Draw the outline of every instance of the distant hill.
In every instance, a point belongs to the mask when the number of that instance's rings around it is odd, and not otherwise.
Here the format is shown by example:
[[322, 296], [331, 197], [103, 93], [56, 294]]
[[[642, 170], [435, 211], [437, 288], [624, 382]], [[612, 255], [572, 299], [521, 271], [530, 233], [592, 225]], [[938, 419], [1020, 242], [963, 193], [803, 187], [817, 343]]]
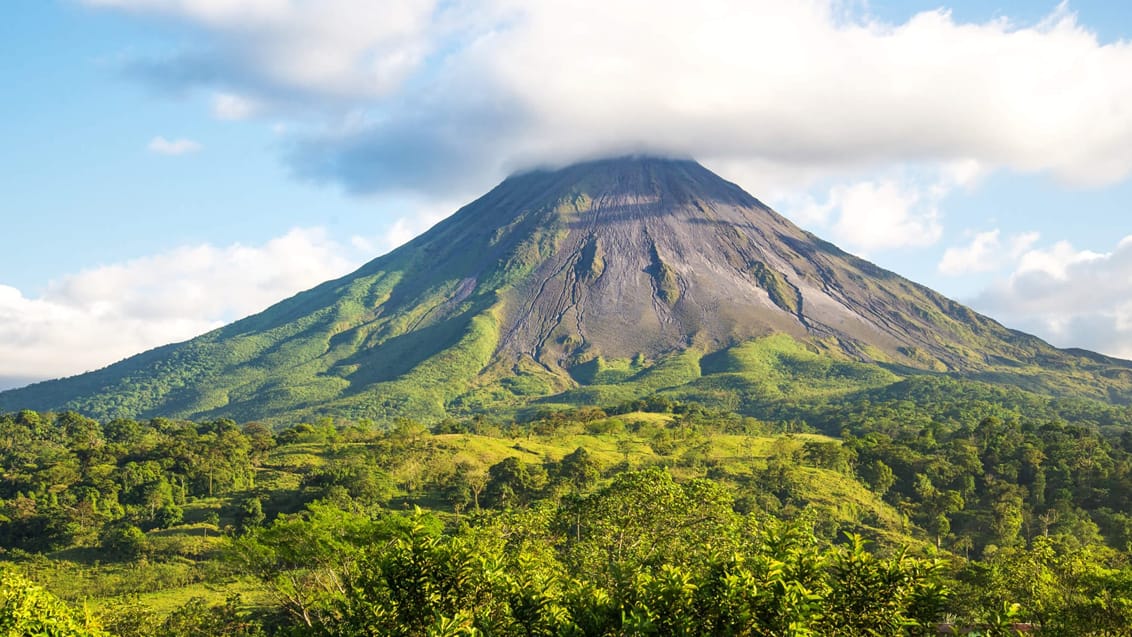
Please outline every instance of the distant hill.
[[774, 378], [804, 378], [802, 386], [873, 387], [916, 374], [951, 374], [1057, 395], [1073, 395], [1126, 404], [1132, 396], [1132, 363], [1080, 350], [1060, 350], [1031, 335], [1009, 329], [933, 291], [854, 256], [802, 230], [742, 190], [692, 161], [628, 156], [515, 175], [404, 246], [343, 277], [294, 296], [262, 312], [186, 342], [157, 348], [97, 371], [0, 393], [0, 409], [75, 409], [96, 417], [149, 416], [291, 420], [325, 413], [381, 420], [403, 415], [430, 418], [446, 413], [517, 407], [536, 401], [582, 403], [664, 391], [728, 402], [736, 392], [768, 389]]

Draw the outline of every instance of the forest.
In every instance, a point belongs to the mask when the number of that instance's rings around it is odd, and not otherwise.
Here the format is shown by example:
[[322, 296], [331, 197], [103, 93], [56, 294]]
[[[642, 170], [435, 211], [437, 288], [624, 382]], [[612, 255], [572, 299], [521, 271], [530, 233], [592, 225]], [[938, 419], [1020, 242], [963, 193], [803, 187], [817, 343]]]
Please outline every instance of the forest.
[[276, 429], [258, 422], [115, 419], [103, 423], [75, 413], [16, 412], [0, 417], [0, 634], [91, 635], [930, 635], [1132, 635], [1132, 415], [1126, 407], [1031, 398], [1027, 393], [941, 379], [920, 379], [835, 402], [782, 403], [759, 419], [658, 395], [601, 407], [537, 408], [519, 418], [482, 415], [425, 423], [404, 418], [386, 424], [328, 418]]

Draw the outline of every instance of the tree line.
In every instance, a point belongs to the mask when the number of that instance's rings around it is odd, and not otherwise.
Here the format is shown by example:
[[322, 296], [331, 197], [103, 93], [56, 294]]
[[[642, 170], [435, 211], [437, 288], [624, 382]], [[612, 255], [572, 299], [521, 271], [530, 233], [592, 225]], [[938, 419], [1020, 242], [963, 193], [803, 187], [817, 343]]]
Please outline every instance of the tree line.
[[[422, 635], [926, 635], [945, 629], [1007, 635], [1027, 624], [1055, 635], [1122, 635], [1132, 626], [1132, 576], [1127, 541], [1129, 454], [1122, 437], [1096, 427], [975, 406], [968, 412], [906, 425], [868, 405], [843, 420], [841, 440], [784, 433], [828, 426], [820, 418], [767, 421], [656, 397], [616, 406], [535, 413], [527, 420], [449, 419], [432, 426], [404, 419], [387, 427], [326, 419], [273, 431], [259, 423], [115, 420], [103, 424], [73, 413], [0, 415], [0, 570], [0, 635], [59, 624], [54, 634], [189, 635], [195, 634]], [[184, 558], [153, 551], [154, 533], [185, 528], [184, 514], [201, 502], [222, 502], [203, 526], [215, 530], [218, 551], [206, 555], [217, 582], [251, 579], [270, 603], [192, 601], [164, 614], [110, 604], [93, 613], [62, 603], [27, 576], [36, 556], [81, 548], [99, 559], [155, 568]], [[902, 526], [896, 531], [861, 513], [839, 517], [816, 505], [806, 484], [813, 480], [863, 485], [899, 513]], [[580, 446], [551, 457], [529, 451], [541, 442], [580, 438], [605, 443], [604, 452]], [[491, 462], [476, 461], [468, 446], [489, 442], [516, 452]], [[766, 443], [770, 451], [735, 464], [717, 450], [738, 439], [730, 455]], [[634, 418], [637, 412], [664, 414], [664, 418]]]

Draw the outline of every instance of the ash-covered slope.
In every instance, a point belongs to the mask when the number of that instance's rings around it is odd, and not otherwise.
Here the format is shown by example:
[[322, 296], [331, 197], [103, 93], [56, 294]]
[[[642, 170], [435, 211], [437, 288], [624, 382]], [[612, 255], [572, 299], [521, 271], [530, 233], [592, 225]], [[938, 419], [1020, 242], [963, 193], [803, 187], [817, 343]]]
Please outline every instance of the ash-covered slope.
[[712, 350], [775, 331], [809, 339], [864, 360], [889, 360], [927, 368], [961, 370], [984, 368], [992, 355], [1011, 360], [1030, 360], [1043, 343], [1010, 330], [931, 291], [850, 255], [795, 226], [734, 185], [691, 161], [635, 159], [587, 163], [560, 172], [528, 175], [525, 179], [546, 180], [557, 210], [541, 226], [556, 231], [553, 251], [507, 295], [502, 351], [515, 356], [529, 356], [547, 366], [568, 366], [595, 353], [613, 357], [654, 356], [692, 346]]
[[1091, 354], [1058, 350], [1031, 336], [1012, 331], [936, 293], [846, 253], [800, 229], [739, 188], [691, 161], [630, 157], [515, 175], [411, 242], [352, 273], [284, 301], [263, 312], [187, 342], [153, 350], [91, 373], [0, 394], [0, 410], [72, 408], [94, 415], [276, 418], [331, 413], [380, 419], [402, 414], [435, 416], [454, 405], [463, 410], [525, 401], [567, 389], [588, 378], [576, 371], [597, 361], [632, 360], [637, 371], [673, 355], [692, 352], [693, 358], [773, 333], [790, 335], [818, 353], [905, 368], [968, 374], [1050, 391], [1073, 392], [1086, 385], [1096, 397], [1123, 400], [1132, 382], [1129, 363]]

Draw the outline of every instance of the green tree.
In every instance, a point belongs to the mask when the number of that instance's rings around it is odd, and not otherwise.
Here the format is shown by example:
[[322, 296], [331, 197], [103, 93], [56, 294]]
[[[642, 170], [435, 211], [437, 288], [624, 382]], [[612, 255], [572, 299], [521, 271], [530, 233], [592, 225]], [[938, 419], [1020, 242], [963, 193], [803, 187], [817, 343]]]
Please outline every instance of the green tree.
[[538, 496], [547, 482], [546, 470], [540, 465], [523, 464], [518, 458], [509, 457], [489, 467], [488, 479], [485, 489], [485, 503], [489, 506], [502, 509], [525, 505]]
[[171, 503], [167, 503], [159, 509], [153, 519], [155, 526], [160, 529], [169, 528], [183, 523], [183, 509], [175, 504]]
[[832, 637], [855, 637], [859, 635], [902, 635], [909, 627], [932, 628], [942, 613], [949, 598], [949, 592], [939, 581], [937, 574], [943, 567], [942, 562], [931, 562], [909, 559], [902, 553], [889, 560], [879, 559], [865, 549], [865, 541], [861, 536], [850, 534], [847, 544], [835, 547], [826, 555], [825, 576], [826, 590], [823, 596], [823, 610], [815, 633]]
[[875, 492], [882, 497], [886, 495], [896, 482], [896, 478], [891, 468], [881, 460], [877, 459], [861, 467], [860, 472], [862, 478], [870, 487]]
[[445, 497], [458, 513], [466, 509], [470, 505], [474, 506], [475, 511], [480, 512], [480, 496], [488, 484], [488, 474], [480, 464], [461, 459], [457, 464], [453, 473], [444, 488]]
[[395, 486], [391, 477], [379, 467], [366, 461], [363, 456], [352, 456], [344, 460], [317, 469], [304, 478], [302, 486], [321, 490], [323, 497], [330, 488], [339, 487], [344, 488], [351, 498], [365, 506], [374, 506], [386, 503], [394, 494]]
[[123, 560], [135, 560], [143, 556], [148, 549], [149, 543], [145, 533], [138, 527], [123, 521], [119, 521], [107, 524], [100, 535], [100, 546], [107, 554]]
[[257, 462], [262, 462], [268, 452], [276, 446], [276, 441], [270, 429], [264, 424], [257, 422], [251, 422], [244, 425], [242, 432], [249, 442], [250, 452], [253, 461]]
[[849, 472], [855, 458], [854, 451], [838, 442], [827, 442], [807, 441], [802, 447], [802, 457], [813, 466], [845, 473]]
[[956, 513], [964, 508], [965, 503], [959, 492], [954, 490], [938, 490], [927, 476], [923, 474], [916, 474], [916, 493], [919, 498], [919, 505], [920, 517], [925, 528], [934, 535], [937, 549], [941, 547], [943, 539], [950, 534], [951, 526], [949, 515]]
[[594, 484], [600, 476], [600, 467], [585, 448], [579, 447], [564, 457], [554, 465], [552, 470], [554, 483], [570, 485], [574, 490], [583, 490]]
[[252, 496], [244, 499], [240, 504], [237, 510], [236, 519], [236, 525], [237, 533], [244, 534], [261, 525], [265, 521], [265, 516], [260, 498]]
[[277, 517], [269, 526], [250, 529], [248, 533], [231, 540], [227, 552], [229, 562], [242, 571], [259, 579], [276, 599], [287, 614], [304, 626], [310, 627], [328, 620], [327, 611], [346, 590], [345, 577], [359, 557], [363, 547], [388, 539], [395, 531], [395, 527], [365, 515], [349, 512], [322, 504], [311, 504], [303, 515]]
[[618, 474], [610, 485], [587, 496], [566, 500], [556, 517], [555, 526], [563, 536], [562, 554], [564, 562], [575, 572], [584, 573], [597, 584], [608, 585], [623, 576], [668, 559], [685, 564], [704, 559], [714, 551], [722, 549], [733, 535], [730, 531], [735, 517], [731, 507], [732, 498], [725, 490], [710, 481], [698, 480], [681, 485], [676, 483], [666, 470], [652, 468]]

